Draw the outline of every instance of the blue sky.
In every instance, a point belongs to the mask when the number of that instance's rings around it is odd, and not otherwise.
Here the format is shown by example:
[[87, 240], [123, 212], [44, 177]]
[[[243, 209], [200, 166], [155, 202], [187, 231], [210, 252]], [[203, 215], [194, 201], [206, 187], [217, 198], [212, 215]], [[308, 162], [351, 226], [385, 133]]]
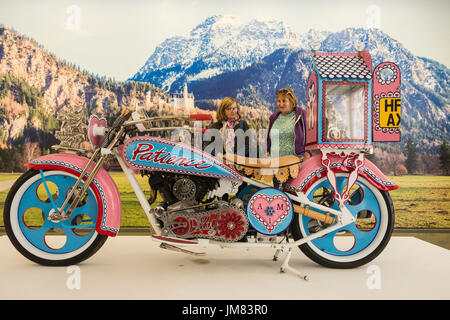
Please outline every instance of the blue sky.
[[210, 16], [218, 14], [232, 14], [237, 16], [244, 22], [259, 16], [276, 18], [285, 22], [300, 34], [312, 29], [336, 32], [348, 27], [365, 27], [375, 24], [383, 31], [399, 41], [414, 54], [436, 60], [448, 66], [450, 65], [450, 45], [448, 40], [450, 27], [450, 0], [346, 0], [342, 1], [320, 0], [309, 1], [279, 0], [230, 0], [226, 1], [204, 0], [167, 0], [157, 1], [131, 0], [127, 1], [111, 0], [82, 0], [40, 1], [22, 0], [8, 1], [0, 0], [0, 23], [32, 38], [59, 57], [74, 63], [91, 72], [112, 77], [118, 80], [125, 80], [134, 74], [145, 62], [152, 53], [157, 45], [167, 38], [176, 35], [186, 36], [191, 29]]

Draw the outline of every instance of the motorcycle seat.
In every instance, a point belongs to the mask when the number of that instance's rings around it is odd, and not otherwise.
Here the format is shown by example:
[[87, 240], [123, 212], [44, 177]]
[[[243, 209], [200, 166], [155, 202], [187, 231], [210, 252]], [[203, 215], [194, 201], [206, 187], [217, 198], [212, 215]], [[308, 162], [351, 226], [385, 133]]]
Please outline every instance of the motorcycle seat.
[[298, 175], [300, 166], [304, 159], [303, 157], [292, 155], [274, 158], [255, 158], [245, 157], [234, 154], [223, 154], [223, 162], [229, 166], [244, 174], [253, 178], [267, 182], [271, 182], [274, 176], [281, 182], [285, 182], [290, 178], [296, 178]]

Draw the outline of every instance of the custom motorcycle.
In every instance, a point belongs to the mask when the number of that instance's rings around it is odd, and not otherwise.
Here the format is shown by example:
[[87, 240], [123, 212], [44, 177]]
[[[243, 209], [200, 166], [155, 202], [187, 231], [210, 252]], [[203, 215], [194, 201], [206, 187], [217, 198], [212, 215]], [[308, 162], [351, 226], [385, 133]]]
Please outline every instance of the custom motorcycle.
[[[153, 230], [152, 237], [162, 248], [197, 255], [197, 249], [211, 245], [226, 247], [273, 248], [275, 252], [273, 259], [277, 260], [281, 252], [287, 252], [281, 267], [282, 272], [289, 270], [306, 279], [304, 275], [288, 265], [294, 247], [298, 247], [309, 258], [321, 265], [333, 268], [354, 268], [365, 264], [377, 257], [389, 242], [394, 227], [394, 208], [388, 192], [397, 188], [365, 155], [373, 151], [372, 141], [396, 141], [399, 137], [398, 127], [387, 127], [383, 108], [391, 105], [400, 107], [399, 70], [394, 63], [381, 63], [372, 74], [370, 55], [364, 51], [352, 54], [315, 53], [307, 89], [307, 117], [303, 121], [307, 135], [307, 149], [311, 156], [307, 159], [295, 156], [264, 159], [242, 157], [237, 155], [213, 156], [189, 144], [156, 137], [148, 133], [177, 128], [157, 128], [153, 124], [162, 120], [202, 121], [211, 119], [209, 115], [194, 115], [183, 117], [149, 117], [125, 108], [109, 129], [104, 119], [91, 115], [88, 128], [93, 153], [88, 158], [86, 150], [76, 150], [79, 154], [64, 152], [42, 156], [27, 163], [29, 169], [12, 186], [5, 202], [4, 219], [6, 233], [16, 249], [28, 259], [46, 266], [65, 266], [79, 263], [95, 254], [110, 236], [116, 236], [119, 232], [122, 210], [120, 194], [115, 182], [103, 167], [105, 160], [113, 155], [126, 176]], [[136, 178], [136, 173], [149, 178], [150, 194], [147, 198]], [[49, 239], [57, 231], [63, 235], [61, 243], [50, 243]], [[280, 188], [274, 188], [271, 183], [275, 176], [282, 184]], [[343, 66], [338, 73], [330, 73], [329, 66]], [[158, 193], [163, 201], [154, 203]], [[341, 244], [349, 242], [343, 249]]]

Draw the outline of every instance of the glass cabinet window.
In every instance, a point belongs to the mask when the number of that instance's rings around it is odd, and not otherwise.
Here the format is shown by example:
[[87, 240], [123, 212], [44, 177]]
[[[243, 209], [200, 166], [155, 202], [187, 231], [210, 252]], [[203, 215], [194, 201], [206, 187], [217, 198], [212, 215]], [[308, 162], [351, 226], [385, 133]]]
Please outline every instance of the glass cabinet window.
[[326, 140], [330, 141], [337, 140], [352, 140], [356, 139], [360, 140], [364, 139], [365, 126], [364, 115], [364, 109], [365, 87], [362, 85], [326, 84], [326, 91], [325, 114], [326, 120]]

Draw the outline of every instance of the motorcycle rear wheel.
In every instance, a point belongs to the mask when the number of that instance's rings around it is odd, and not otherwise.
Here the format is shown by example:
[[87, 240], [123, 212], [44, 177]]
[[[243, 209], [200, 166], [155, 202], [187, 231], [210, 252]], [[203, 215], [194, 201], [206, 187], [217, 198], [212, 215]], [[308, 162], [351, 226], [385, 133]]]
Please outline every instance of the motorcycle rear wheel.
[[67, 266], [77, 264], [87, 259], [97, 252], [105, 242], [108, 236], [98, 234], [95, 227], [98, 219], [98, 203], [100, 199], [96, 196], [92, 186], [88, 189], [86, 198], [76, 208], [69, 219], [61, 222], [54, 222], [47, 219], [53, 207], [52, 201], [56, 206], [61, 206], [71, 187], [75, 184], [77, 177], [69, 173], [56, 170], [43, 171], [46, 183], [52, 198], [51, 200], [45, 187], [40, 171], [31, 169], [20, 176], [11, 188], [5, 201], [4, 220], [6, 234], [14, 246], [23, 256], [36, 263], [47, 266]]
[[[376, 258], [384, 249], [390, 240], [394, 226], [394, 208], [388, 192], [377, 189], [362, 177], [359, 177], [350, 193], [350, 199], [345, 205], [356, 219], [355, 222], [299, 246], [300, 250], [313, 261], [325, 267], [343, 269], [354, 268], [364, 265]], [[322, 177], [311, 186], [306, 192], [308, 199], [317, 203], [339, 210], [338, 203], [334, 200], [332, 188], [326, 177]], [[295, 215], [291, 230], [294, 240], [299, 240], [325, 228], [329, 226], [314, 219], [301, 215]], [[347, 184], [348, 174], [337, 173], [337, 188], [342, 193]], [[345, 234], [348, 237], [340, 237]]]

